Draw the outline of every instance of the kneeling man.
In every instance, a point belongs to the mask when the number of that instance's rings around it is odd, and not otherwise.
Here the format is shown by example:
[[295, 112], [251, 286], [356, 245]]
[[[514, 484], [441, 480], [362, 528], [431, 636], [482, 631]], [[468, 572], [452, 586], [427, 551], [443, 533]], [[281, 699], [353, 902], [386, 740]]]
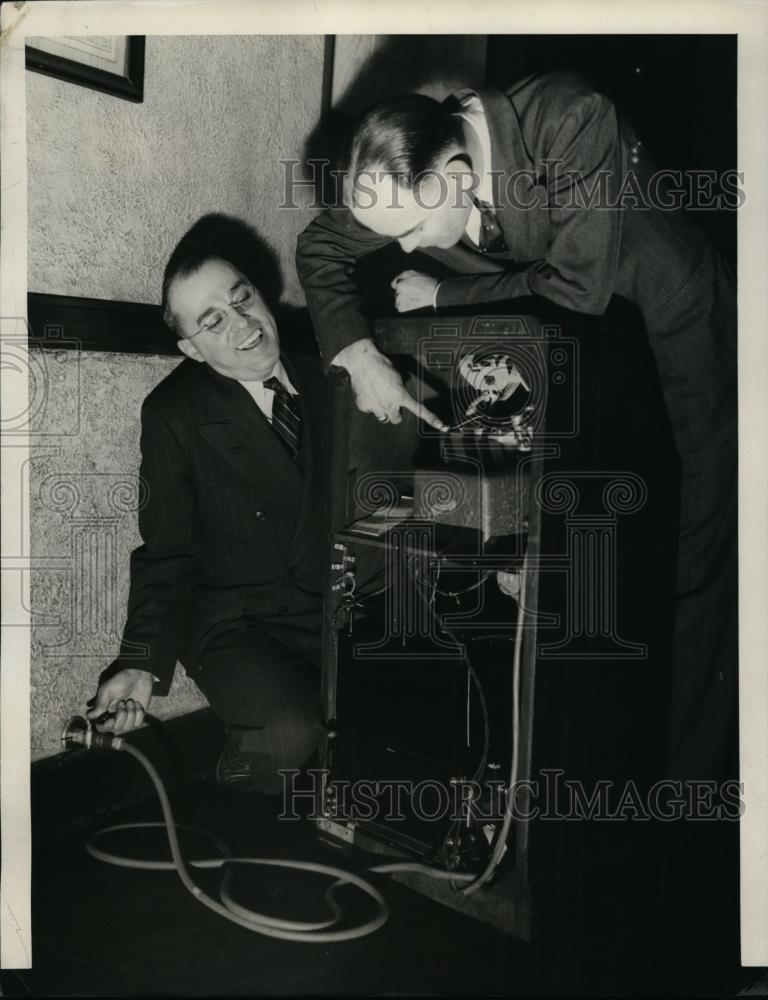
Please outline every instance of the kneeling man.
[[169, 258], [163, 284], [164, 317], [187, 358], [150, 393], [142, 407], [141, 474], [147, 497], [138, 517], [143, 544], [132, 554], [129, 607], [120, 656], [102, 676], [90, 717], [114, 713], [100, 728], [122, 733], [141, 725], [153, 694], [166, 694], [178, 659], [227, 727], [227, 741], [216, 770], [219, 782], [245, 791], [280, 792], [279, 769], [300, 767], [313, 753], [322, 731], [319, 697], [322, 574], [325, 561], [322, 442], [325, 383], [319, 363], [308, 357], [282, 355], [275, 320], [254, 283], [228, 259], [222, 238], [228, 219], [206, 215], [187, 232]]

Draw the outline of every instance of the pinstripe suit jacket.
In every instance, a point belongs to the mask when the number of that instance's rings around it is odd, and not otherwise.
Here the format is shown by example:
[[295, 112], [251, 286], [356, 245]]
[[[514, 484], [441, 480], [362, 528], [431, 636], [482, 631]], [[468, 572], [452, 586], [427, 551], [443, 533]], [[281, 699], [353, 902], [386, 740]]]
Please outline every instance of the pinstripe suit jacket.
[[[598, 316], [615, 293], [639, 305], [656, 359], [680, 455], [694, 455], [711, 448], [712, 436], [729, 413], [727, 436], [734, 430], [736, 373], [734, 288], [732, 279], [706, 239], [681, 221], [677, 213], [634, 206], [633, 190], [646, 191], [653, 171], [629, 124], [619, 119], [614, 104], [571, 74], [552, 74], [522, 80], [506, 93], [478, 90], [490, 132], [496, 206], [509, 252], [488, 257], [465, 240], [450, 249], [422, 248], [456, 273], [439, 283], [437, 309], [448, 315], [452, 307], [539, 295], [569, 310]], [[392, 242], [359, 226], [347, 208], [333, 208], [319, 215], [298, 238], [297, 266], [326, 364], [347, 344], [371, 335], [370, 324], [362, 314], [353, 279], [354, 261]], [[616, 208], [570, 207], [564, 193], [569, 171], [579, 172], [589, 192], [602, 172], [606, 202]]]
[[204, 641], [213, 628], [246, 616], [279, 616], [286, 624], [294, 613], [320, 611], [321, 578], [325, 561], [325, 523], [322, 512], [326, 466], [323, 457], [325, 381], [319, 362], [304, 356], [283, 356], [287, 372], [298, 391], [302, 418], [302, 442], [297, 462], [293, 459], [248, 392], [235, 380], [220, 375], [207, 365], [186, 359], [151, 392], [142, 406], [141, 475], [148, 492], [138, 520], [143, 543], [132, 555], [128, 614], [118, 666], [149, 670], [158, 678], [156, 693], [166, 693], [180, 652]]

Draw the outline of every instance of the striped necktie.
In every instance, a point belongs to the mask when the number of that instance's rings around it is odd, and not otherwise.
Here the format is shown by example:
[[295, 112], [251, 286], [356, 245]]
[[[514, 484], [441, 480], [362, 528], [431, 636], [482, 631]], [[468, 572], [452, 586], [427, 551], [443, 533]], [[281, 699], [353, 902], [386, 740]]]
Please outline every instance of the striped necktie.
[[293, 457], [297, 458], [301, 434], [301, 419], [298, 404], [295, 397], [291, 395], [277, 377], [273, 376], [263, 382], [265, 388], [273, 391], [274, 395], [272, 411], [272, 426], [288, 447]]
[[485, 253], [501, 253], [509, 250], [502, 230], [498, 222], [495, 210], [490, 204], [473, 196], [473, 201], [480, 214], [481, 227], [479, 237], [479, 249]]

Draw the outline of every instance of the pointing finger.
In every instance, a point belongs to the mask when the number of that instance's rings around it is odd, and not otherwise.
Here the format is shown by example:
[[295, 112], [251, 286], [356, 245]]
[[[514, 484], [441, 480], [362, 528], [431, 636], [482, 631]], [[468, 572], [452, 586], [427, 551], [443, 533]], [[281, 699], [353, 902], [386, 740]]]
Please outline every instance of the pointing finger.
[[435, 415], [425, 406], [409, 396], [405, 396], [400, 405], [413, 413], [420, 419], [438, 431], [447, 431], [447, 425]]

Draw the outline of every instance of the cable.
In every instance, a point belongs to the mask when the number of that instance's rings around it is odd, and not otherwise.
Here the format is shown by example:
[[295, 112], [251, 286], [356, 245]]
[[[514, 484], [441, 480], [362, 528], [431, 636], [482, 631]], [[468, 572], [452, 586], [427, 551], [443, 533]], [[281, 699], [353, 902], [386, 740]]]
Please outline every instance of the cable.
[[[483, 687], [467, 652], [465, 643], [461, 642], [440, 617], [434, 607], [434, 597], [436, 592], [443, 594], [436, 586], [439, 575], [439, 567], [428, 598], [425, 590], [430, 586], [419, 577], [418, 568], [407, 562], [406, 566], [417, 586], [417, 591], [437, 628], [448, 636], [461, 651], [461, 658], [475, 687], [480, 705], [483, 724], [483, 748], [479, 762], [470, 780], [470, 784], [477, 784], [482, 776], [486, 767], [490, 745], [490, 729], [488, 711]], [[460, 874], [451, 869], [451, 865], [458, 865], [460, 853], [460, 830], [463, 825], [462, 819], [455, 819], [446, 833], [444, 843], [453, 840], [452, 849], [446, 861], [448, 871], [441, 877], [448, 878], [454, 891], [459, 891], [458, 882], [472, 882], [478, 877], [470, 874]], [[485, 574], [479, 583], [482, 584], [489, 574]]]
[[365, 870], [378, 873], [407, 872], [414, 872], [424, 874], [434, 879], [448, 881], [473, 881], [477, 876], [470, 874], [458, 873], [440, 869], [435, 869], [430, 866], [414, 862], [394, 862], [373, 866]]
[[[486, 767], [490, 745], [490, 731], [487, 705], [482, 685], [466, 651], [466, 647], [438, 615], [434, 607], [434, 599], [436, 592], [442, 596], [458, 597], [483, 585], [490, 575], [490, 571], [485, 572], [477, 582], [460, 591], [443, 591], [438, 589], [439, 568], [431, 588], [421, 577], [417, 567], [408, 560], [406, 566], [415, 582], [417, 591], [439, 630], [443, 631], [461, 650], [461, 655], [476, 690], [480, 704], [483, 724], [483, 751], [470, 782], [478, 783]], [[460, 874], [454, 871], [418, 867], [431, 876], [449, 880], [453, 888], [467, 895], [473, 894], [491, 879], [505, 851], [513, 814], [507, 807], [502, 825], [495, 837], [491, 856], [485, 869], [478, 875]], [[519, 763], [519, 693], [520, 669], [527, 561], [527, 556], [523, 563], [521, 590], [519, 597], [513, 658], [513, 684], [512, 757], [510, 769], [510, 790], [515, 788]], [[446, 862], [448, 866], [458, 863], [459, 849], [458, 832], [462, 822], [456, 819], [446, 834], [446, 839], [453, 836], [454, 846]], [[359, 593], [354, 596], [370, 599], [387, 589], [386, 585], [381, 590], [365, 595]], [[342, 598], [332, 617], [333, 625], [345, 602]], [[458, 882], [468, 882], [465, 887], [459, 890]], [[368, 586], [380, 574], [375, 574], [367, 582]], [[431, 592], [428, 598], [426, 593], [428, 587]], [[371, 868], [372, 872], [382, 868]]]
[[[376, 931], [387, 921], [389, 910], [384, 897], [371, 883], [359, 876], [337, 867], [318, 863], [270, 858], [231, 856], [225, 842], [210, 832], [193, 826], [176, 824], [166, 790], [158, 773], [147, 757], [120, 737], [95, 732], [86, 724], [81, 728], [70, 723], [63, 738], [63, 743], [125, 751], [143, 766], [155, 787], [163, 814], [163, 822], [144, 822], [113, 825], [95, 833], [86, 844], [87, 852], [98, 861], [134, 870], [176, 871], [185, 888], [201, 903], [222, 917], [251, 931], [274, 938], [314, 943], [332, 943], [360, 938]], [[231, 885], [234, 874], [233, 866], [226, 871], [220, 889], [220, 902], [207, 895], [194, 881], [188, 869], [218, 869], [236, 865], [251, 865], [291, 869], [336, 877], [325, 893], [325, 899], [332, 915], [328, 920], [309, 922], [287, 920], [254, 911], [238, 903], [232, 896]], [[171, 855], [171, 861], [137, 859], [108, 851], [95, 845], [98, 839], [112, 833], [140, 829], [166, 829]], [[346, 930], [329, 930], [342, 918], [342, 910], [335, 898], [336, 891], [345, 885], [353, 885], [375, 900], [379, 908], [378, 915], [360, 926]], [[472, 881], [476, 876], [437, 869], [421, 863], [395, 861], [372, 866], [365, 870], [375, 873], [413, 872], [453, 883]], [[221, 856], [184, 861], [178, 839], [179, 829], [208, 840]]]
[[[389, 909], [383, 895], [368, 881], [339, 867], [310, 862], [254, 857], [231, 857], [224, 842], [208, 832], [192, 827], [177, 827], [163, 782], [150, 760], [137, 749], [114, 735], [94, 732], [87, 720], [77, 718], [69, 722], [62, 736], [63, 746], [78, 745], [125, 751], [143, 766], [155, 786], [165, 821], [116, 825], [97, 832], [87, 843], [87, 850], [96, 860], [131, 869], [161, 871], [175, 870], [186, 889], [202, 904], [227, 920], [253, 932], [278, 939], [325, 944], [357, 939], [376, 931], [387, 921]], [[297, 870], [335, 876], [336, 880], [326, 889], [325, 900], [332, 914], [328, 920], [313, 922], [290, 921], [256, 912], [237, 903], [231, 896], [232, 867], [226, 871], [220, 889], [220, 902], [207, 895], [191, 876], [179, 845], [177, 829], [186, 829], [207, 839], [220, 853], [221, 857], [192, 860], [188, 866], [200, 869], [215, 869], [244, 864]], [[473, 894], [491, 879], [505, 851], [512, 815], [508, 808], [487, 867], [478, 876], [407, 862], [394, 862], [371, 866], [368, 870], [375, 873], [414, 872], [447, 881], [458, 891], [458, 883], [467, 883], [460, 891], [466, 895]], [[165, 827], [172, 861], [141, 860], [105, 851], [94, 844], [97, 839], [109, 833], [132, 829], [156, 829]], [[359, 926], [345, 930], [330, 930], [343, 916], [334, 894], [344, 885], [354, 885], [378, 904], [379, 913]], [[513, 742], [509, 789], [514, 788], [518, 771], [519, 691], [521, 651], [525, 596], [526, 566], [524, 562], [518, 612], [513, 671]], [[490, 739], [487, 707], [482, 686], [463, 645], [439, 618], [431, 601], [421, 596], [436, 623], [458, 646], [477, 691], [483, 717], [484, 737], [483, 753], [472, 780], [477, 781], [486, 766]], [[333, 614], [334, 622], [343, 605], [343, 599]], [[455, 863], [458, 854], [455, 848], [449, 861]], [[379, 574], [375, 574], [366, 583], [371, 584]]]
[[[491, 575], [492, 571], [487, 571], [483, 572], [478, 580], [464, 588], [456, 590], [443, 590], [436, 586], [440, 571], [440, 566], [438, 563], [437, 573], [437, 577], [434, 584], [431, 588], [431, 593], [453, 598], [457, 598], [481, 587], [488, 580]], [[430, 585], [422, 580], [417, 567], [413, 572], [414, 578], [419, 585], [426, 588]]]
[[[243, 864], [285, 868], [323, 874], [337, 878], [326, 891], [324, 896], [333, 915], [329, 920], [313, 923], [284, 920], [255, 912], [235, 902], [230, 895], [231, 871], [226, 872], [220, 891], [221, 902], [210, 897], [194, 882], [182, 855], [169, 799], [161, 778], [152, 764], [144, 754], [120, 738], [110, 740], [100, 739], [105, 734], [92, 734], [84, 744], [122, 750], [138, 761], [146, 770], [157, 792], [165, 823], [122, 824], [99, 831], [87, 844], [87, 850], [94, 858], [117, 866], [143, 870], [175, 870], [186, 889], [201, 903], [222, 917], [251, 931], [274, 938], [311, 943], [330, 943], [357, 939], [375, 931], [387, 921], [389, 910], [384, 897], [372, 884], [361, 877], [337, 867], [310, 862], [251, 857], [231, 857], [223, 842], [206, 832], [192, 828], [195, 832], [204, 836], [222, 853], [221, 857], [193, 861], [188, 864], [196, 868], [221, 868], [225, 866]], [[94, 841], [108, 833], [126, 829], [166, 828], [172, 861], [144, 861], [107, 852], [94, 846]], [[342, 913], [334, 895], [344, 885], [354, 885], [378, 903], [379, 914], [360, 926], [344, 930], [327, 930], [340, 920]]]
[[434, 622], [438, 630], [444, 632], [461, 651], [461, 657], [476, 689], [480, 704], [483, 723], [483, 733], [484, 741], [482, 754], [477, 767], [471, 779], [472, 782], [477, 782], [482, 775], [486, 765], [490, 743], [490, 729], [487, 705], [482, 685], [466, 650], [466, 643], [460, 641], [452, 630], [448, 627], [435, 610], [433, 598], [439, 573], [439, 568], [431, 596], [427, 599], [424, 590], [429, 584], [419, 578], [418, 570], [406, 563], [408, 569], [417, 584], [423, 602]]
[[374, 598], [379, 596], [384, 593], [392, 587], [392, 582], [390, 581], [374, 591], [369, 591], [361, 590], [356, 593], [363, 605], [364, 605]]
[[[519, 763], [519, 693], [523, 626], [525, 617], [525, 588], [528, 558], [524, 558], [521, 576], [521, 589], [518, 601], [513, 660], [513, 710], [512, 729], [513, 737], [509, 787], [511, 792], [516, 786]], [[491, 879], [504, 854], [513, 816], [508, 803], [503, 822], [496, 836], [492, 853], [485, 869], [475, 877], [471, 877], [470, 883], [460, 891], [465, 895], [472, 895]], [[475, 684], [483, 712], [484, 730], [484, 751], [472, 781], [477, 782], [482, 775], [486, 763], [489, 746], [489, 738], [487, 708], [480, 681], [471, 665], [468, 654], [463, 651], [462, 656]], [[434, 592], [443, 593], [437, 590], [436, 582], [432, 589], [432, 597], [427, 601], [423, 593], [424, 581], [419, 580], [418, 571], [410, 570], [422, 593], [422, 598], [440, 627], [452, 640], [464, 650], [464, 646], [458, 642], [453, 632], [440, 621], [433, 607]], [[450, 836], [459, 826], [455, 822], [446, 836]], [[458, 854], [458, 843], [449, 859], [453, 860]], [[487, 578], [487, 573], [482, 582]]]
[[[512, 757], [510, 769], [509, 792], [511, 795], [516, 787], [519, 763], [519, 715], [520, 711], [519, 698], [523, 628], [525, 617], [525, 605], [528, 557], [526, 553], [521, 576], [521, 588], [519, 596], [515, 643], [513, 659], [513, 734]], [[503, 856], [512, 820], [512, 811], [508, 800], [502, 826], [497, 835], [492, 855], [484, 871], [472, 882], [461, 891], [465, 895], [473, 894], [491, 879]]]

